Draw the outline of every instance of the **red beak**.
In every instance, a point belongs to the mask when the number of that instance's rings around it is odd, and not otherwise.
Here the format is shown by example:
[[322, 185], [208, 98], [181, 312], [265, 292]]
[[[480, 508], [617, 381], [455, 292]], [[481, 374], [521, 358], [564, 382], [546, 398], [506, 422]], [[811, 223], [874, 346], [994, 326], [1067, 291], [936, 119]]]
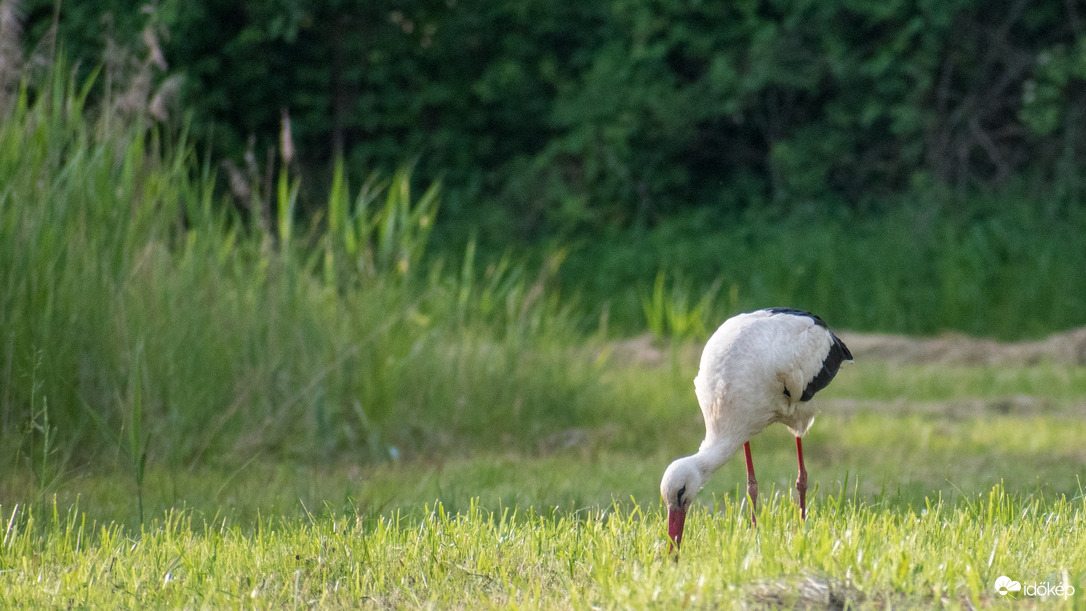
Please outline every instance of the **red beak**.
[[668, 533], [671, 543], [669, 546], [669, 552], [678, 552], [683, 534], [686, 512], [686, 508], [668, 509]]

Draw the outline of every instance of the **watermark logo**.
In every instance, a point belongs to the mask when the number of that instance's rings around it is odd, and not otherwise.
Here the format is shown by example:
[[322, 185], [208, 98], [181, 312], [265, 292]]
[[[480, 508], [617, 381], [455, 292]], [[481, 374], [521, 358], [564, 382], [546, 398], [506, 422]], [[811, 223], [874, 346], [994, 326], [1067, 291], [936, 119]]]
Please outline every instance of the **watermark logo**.
[[1018, 581], [1013, 580], [1006, 576], [999, 576], [995, 582], [995, 590], [1002, 596], [1009, 596], [1015, 599], [1018, 592], [1031, 597], [1042, 597], [1057, 596], [1066, 599], [1076, 594], [1074, 586], [1062, 583], [1058, 583], [1054, 585], [1047, 582], [1034, 583], [1024, 586]]
[[1005, 596], [1010, 593], [1015, 592], [1019, 592], [1022, 588], [1020, 582], [1012, 580], [1006, 576], [999, 576], [995, 582], [995, 588], [1001, 596]]

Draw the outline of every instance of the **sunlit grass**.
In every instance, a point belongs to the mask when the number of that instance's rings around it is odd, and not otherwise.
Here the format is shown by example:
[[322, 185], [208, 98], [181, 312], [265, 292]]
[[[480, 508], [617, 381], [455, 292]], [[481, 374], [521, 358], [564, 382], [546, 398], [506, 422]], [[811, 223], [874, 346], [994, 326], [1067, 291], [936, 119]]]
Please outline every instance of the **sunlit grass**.
[[271, 516], [241, 526], [228, 515], [197, 519], [190, 510], [170, 510], [136, 532], [115, 524], [92, 526], [76, 509], [0, 507], [6, 525], [0, 567], [0, 605], [193, 606], [451, 607], [466, 606], [576, 608], [588, 607], [736, 608], [744, 604], [807, 604], [826, 609], [833, 599], [862, 606], [990, 606], [1001, 602], [993, 584], [999, 575], [1010, 575], [1024, 583], [1077, 584], [1075, 597], [1026, 598], [1026, 602], [1070, 609], [1086, 586], [1086, 539], [1073, 535], [1086, 525], [1085, 500], [1011, 495], [998, 486], [955, 503], [933, 500], [921, 508], [894, 509], [851, 497], [846, 490], [827, 497], [805, 523], [786, 499], [775, 498], [763, 504], [757, 528], [750, 527], [744, 507], [725, 496], [710, 510], [696, 507], [687, 522], [688, 534], [679, 563], [667, 557], [660, 506], [624, 503], [592, 508], [487, 507], [475, 501], [455, 513], [436, 502], [409, 516], [399, 512], [372, 513], [360, 508], [288, 518]]

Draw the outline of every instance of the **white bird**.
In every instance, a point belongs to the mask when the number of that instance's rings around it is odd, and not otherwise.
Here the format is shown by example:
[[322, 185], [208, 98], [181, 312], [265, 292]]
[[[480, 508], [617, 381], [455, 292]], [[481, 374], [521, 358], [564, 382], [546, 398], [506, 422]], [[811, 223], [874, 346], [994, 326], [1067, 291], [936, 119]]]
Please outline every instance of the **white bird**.
[[805, 311], [791, 308], [770, 308], [737, 315], [725, 321], [709, 339], [704, 349], [694, 384], [706, 427], [706, 435], [697, 453], [677, 459], [666, 469], [661, 482], [661, 493], [668, 507], [668, 533], [675, 550], [680, 546], [687, 511], [694, 497], [711, 475], [724, 464], [740, 447], [744, 447], [753, 520], [757, 499], [757, 486], [748, 441], [772, 423], [781, 422], [795, 435], [799, 469], [796, 487], [802, 518], [806, 517], [807, 474], [804, 466], [801, 439], [812, 423], [816, 413], [810, 399], [834, 378], [842, 362], [853, 360], [846, 345], [832, 333], [821, 318]]

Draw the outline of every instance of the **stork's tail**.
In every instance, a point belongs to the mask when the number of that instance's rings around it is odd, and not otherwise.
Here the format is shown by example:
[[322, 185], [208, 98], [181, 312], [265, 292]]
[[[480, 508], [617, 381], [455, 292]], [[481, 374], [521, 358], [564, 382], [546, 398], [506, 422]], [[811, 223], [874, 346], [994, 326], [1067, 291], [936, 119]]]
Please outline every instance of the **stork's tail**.
[[838, 355], [838, 362], [853, 362], [853, 356], [848, 348], [844, 343], [844, 342], [831, 332], [831, 337], [833, 341], [833, 345], [831, 348], [831, 358], [836, 352]]

